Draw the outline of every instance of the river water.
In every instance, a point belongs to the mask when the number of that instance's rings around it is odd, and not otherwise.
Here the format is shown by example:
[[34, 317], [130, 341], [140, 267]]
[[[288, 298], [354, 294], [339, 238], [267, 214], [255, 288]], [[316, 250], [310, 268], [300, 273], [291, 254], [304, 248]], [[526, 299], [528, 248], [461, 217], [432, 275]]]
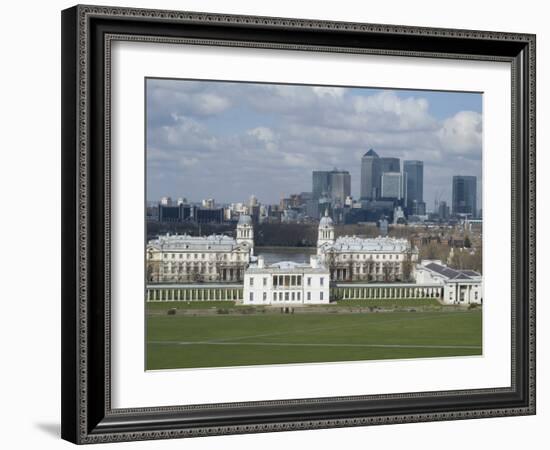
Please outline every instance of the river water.
[[316, 247], [283, 247], [279, 248], [275, 247], [256, 247], [253, 252], [257, 256], [263, 256], [266, 264], [271, 264], [282, 261], [290, 261], [300, 263], [309, 263], [311, 255], [316, 255]]

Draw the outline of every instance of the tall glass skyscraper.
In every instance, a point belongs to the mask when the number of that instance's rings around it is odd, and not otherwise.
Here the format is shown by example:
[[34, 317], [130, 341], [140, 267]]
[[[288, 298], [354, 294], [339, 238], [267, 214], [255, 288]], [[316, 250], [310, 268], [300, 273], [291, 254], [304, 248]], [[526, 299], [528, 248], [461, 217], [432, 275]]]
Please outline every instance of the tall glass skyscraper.
[[406, 176], [407, 190], [406, 188], [407, 196], [407, 206], [409, 209], [418, 208], [423, 202], [423, 161], [413, 160], [404, 161], [403, 166], [403, 171]]
[[400, 163], [400, 159], [399, 158], [391, 157], [382, 157], [380, 158], [381, 164], [381, 169], [382, 173], [389, 172], [400, 172], [401, 170]]
[[477, 217], [477, 176], [453, 176], [452, 183], [452, 211], [454, 215], [461, 214], [470, 214], [473, 218]]
[[327, 199], [331, 203], [331, 207], [343, 207], [347, 197], [351, 195], [351, 177], [349, 172], [335, 169], [331, 171], [312, 171], [312, 194], [310, 214], [313, 218], [324, 212], [324, 209], [319, 210], [317, 206], [322, 198], [326, 203]]
[[347, 197], [351, 195], [351, 177], [348, 171], [332, 170], [334, 171], [329, 172], [329, 176], [330, 196], [334, 204], [338, 204], [342, 207]]
[[381, 178], [381, 197], [385, 199], [395, 199], [399, 200], [406, 199], [406, 173], [402, 174], [398, 172], [383, 172]]
[[375, 200], [380, 197], [382, 165], [378, 155], [372, 148], [366, 153], [364, 154], [361, 160], [361, 182], [360, 195], [362, 200]]

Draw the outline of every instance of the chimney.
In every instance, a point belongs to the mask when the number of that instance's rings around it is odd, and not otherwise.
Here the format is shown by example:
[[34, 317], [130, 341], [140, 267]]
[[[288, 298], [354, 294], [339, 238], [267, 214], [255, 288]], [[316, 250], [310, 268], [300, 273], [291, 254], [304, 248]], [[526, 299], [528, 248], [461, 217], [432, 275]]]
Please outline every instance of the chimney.
[[311, 267], [315, 269], [319, 267], [318, 265], [318, 261], [317, 256], [311, 255], [310, 258], [310, 263]]
[[258, 268], [263, 269], [265, 267], [264, 258], [263, 256], [258, 256]]

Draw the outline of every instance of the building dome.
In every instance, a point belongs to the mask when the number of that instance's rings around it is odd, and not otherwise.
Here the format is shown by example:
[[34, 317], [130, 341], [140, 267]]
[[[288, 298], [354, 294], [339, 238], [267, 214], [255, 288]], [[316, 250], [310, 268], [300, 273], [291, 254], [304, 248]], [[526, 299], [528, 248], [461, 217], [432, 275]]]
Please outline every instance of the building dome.
[[333, 226], [333, 222], [332, 218], [328, 216], [328, 209], [327, 211], [326, 209], [325, 214], [321, 219], [320, 222], [320, 226]]
[[238, 225], [252, 225], [252, 220], [250, 216], [245, 214], [241, 214], [238, 221]]

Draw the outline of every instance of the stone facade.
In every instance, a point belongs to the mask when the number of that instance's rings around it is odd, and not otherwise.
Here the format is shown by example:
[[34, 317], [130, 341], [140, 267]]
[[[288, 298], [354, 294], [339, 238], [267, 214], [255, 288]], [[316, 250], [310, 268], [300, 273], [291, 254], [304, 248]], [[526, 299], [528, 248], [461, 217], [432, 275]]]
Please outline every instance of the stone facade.
[[253, 254], [253, 229], [249, 216], [241, 216], [237, 228], [237, 239], [222, 235], [213, 235], [202, 237], [198, 237], [186, 235], [170, 235], [160, 236], [156, 239], [149, 241], [146, 249], [147, 283], [209, 282], [215, 281], [236, 282], [242, 282], [245, 270], [248, 266]]
[[284, 261], [265, 266], [262, 256], [258, 258], [258, 263], [250, 266], [245, 273], [243, 292], [243, 303], [253, 305], [276, 305], [285, 306], [315, 304], [329, 304], [329, 293], [330, 284], [329, 271], [323, 265], [319, 264], [317, 258], [313, 256], [309, 264]]
[[450, 268], [438, 260], [424, 260], [417, 266], [415, 274], [416, 283], [420, 285], [429, 284], [438, 284], [443, 286], [443, 291], [442, 302], [450, 304], [481, 304], [483, 300], [483, 282], [481, 274], [472, 270], [458, 270]]
[[413, 278], [415, 264], [418, 258], [418, 250], [412, 247], [407, 240], [387, 237], [365, 238], [350, 236], [334, 238], [334, 226], [331, 218], [325, 215], [320, 221], [317, 246], [317, 253], [322, 263], [329, 268], [331, 280], [336, 281], [361, 281], [368, 282], [373, 281], [384, 282], [407, 281]]

